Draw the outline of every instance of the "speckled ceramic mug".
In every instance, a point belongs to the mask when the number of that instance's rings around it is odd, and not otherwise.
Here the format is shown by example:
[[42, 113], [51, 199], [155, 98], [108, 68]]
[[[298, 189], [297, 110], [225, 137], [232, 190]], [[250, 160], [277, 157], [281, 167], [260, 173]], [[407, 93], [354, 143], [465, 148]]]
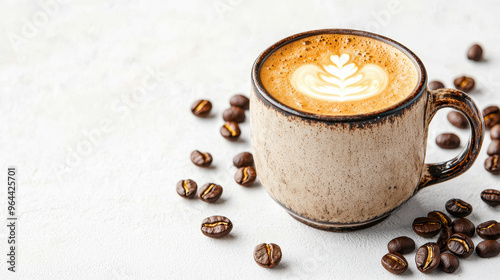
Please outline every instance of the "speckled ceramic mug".
[[[464, 92], [453, 89], [428, 90], [427, 85], [427, 75], [422, 61], [406, 47], [388, 38], [375, 34], [362, 31], [337, 29], [329, 29], [305, 32], [283, 39], [267, 49], [257, 59], [252, 70], [252, 86], [250, 108], [251, 139], [257, 173], [261, 182], [271, 197], [287, 210], [294, 218], [310, 226], [330, 231], [348, 231], [364, 228], [378, 223], [423, 188], [456, 177], [470, 168], [477, 157], [483, 140], [484, 125], [477, 106]], [[400, 50], [411, 59], [420, 73], [417, 87], [405, 100], [388, 108], [372, 113], [348, 116], [326, 116], [303, 112], [280, 103], [268, 93], [262, 84], [259, 73], [264, 61], [273, 51], [290, 42], [306, 37], [327, 33], [350, 34], [380, 40]], [[436, 111], [445, 107], [451, 107], [464, 113], [470, 124], [472, 134], [464, 151], [458, 156], [446, 162], [431, 164], [424, 163], [429, 124]]]

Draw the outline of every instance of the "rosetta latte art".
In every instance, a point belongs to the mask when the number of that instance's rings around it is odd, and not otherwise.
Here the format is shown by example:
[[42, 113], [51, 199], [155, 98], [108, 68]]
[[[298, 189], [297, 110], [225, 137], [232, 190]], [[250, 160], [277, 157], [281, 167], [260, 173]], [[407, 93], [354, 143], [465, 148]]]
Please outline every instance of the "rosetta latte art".
[[333, 64], [320, 66], [309, 64], [300, 67], [293, 73], [290, 81], [294, 88], [313, 97], [333, 101], [348, 101], [364, 99], [381, 93], [388, 86], [388, 75], [382, 67], [374, 64], [367, 64], [360, 69], [353, 63], [347, 63], [351, 57], [347, 54], [342, 54], [341, 56], [333, 55], [330, 58]]

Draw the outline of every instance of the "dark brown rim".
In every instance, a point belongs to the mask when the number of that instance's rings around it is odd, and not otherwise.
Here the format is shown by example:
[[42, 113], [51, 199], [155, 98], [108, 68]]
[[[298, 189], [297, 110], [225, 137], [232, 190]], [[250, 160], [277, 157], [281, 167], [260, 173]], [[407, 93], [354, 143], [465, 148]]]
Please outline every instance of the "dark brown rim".
[[[311, 120], [331, 122], [347, 122], [364, 121], [382, 117], [394, 114], [411, 105], [423, 95], [427, 82], [427, 76], [425, 68], [422, 62], [416, 55], [403, 45], [389, 38], [376, 34], [364, 31], [347, 29], [323, 29], [319, 30], [314, 30], [301, 33], [290, 36], [276, 43], [264, 51], [256, 60], [252, 68], [252, 84], [258, 97], [266, 103], [289, 115], [294, 115], [303, 118]], [[263, 85], [259, 75], [261, 67], [265, 61], [274, 51], [291, 42], [304, 38], [321, 34], [346, 34], [372, 38], [386, 43], [400, 50], [412, 60], [415, 65], [420, 71], [419, 76], [419, 80], [416, 87], [410, 95], [402, 101], [388, 108], [365, 114], [336, 116], [315, 114], [302, 111], [292, 108], [279, 102], [267, 92]]]

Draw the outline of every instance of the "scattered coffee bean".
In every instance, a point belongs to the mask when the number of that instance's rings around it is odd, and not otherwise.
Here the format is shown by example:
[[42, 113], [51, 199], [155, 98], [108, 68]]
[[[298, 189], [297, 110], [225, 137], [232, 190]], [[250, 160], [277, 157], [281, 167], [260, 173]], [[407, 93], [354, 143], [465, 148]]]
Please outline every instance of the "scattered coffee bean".
[[207, 183], [200, 188], [198, 192], [198, 198], [203, 201], [210, 203], [212, 203], [216, 201], [221, 197], [223, 190], [223, 188], [219, 185], [212, 183]]
[[210, 112], [212, 108], [212, 105], [210, 101], [201, 99], [203, 100], [198, 100], [194, 102], [191, 108], [192, 113], [196, 116], [201, 117], [206, 117]]
[[491, 189], [487, 189], [481, 192], [481, 199], [486, 203], [491, 206], [496, 206], [500, 205], [500, 192], [499, 190]]
[[240, 128], [236, 122], [227, 122], [221, 127], [220, 131], [221, 135], [225, 138], [230, 141], [236, 141], [239, 137], [241, 134]]
[[479, 257], [484, 258], [489, 258], [494, 257], [500, 254], [500, 244], [498, 241], [494, 240], [486, 240], [479, 243], [476, 248], [476, 252]]
[[461, 233], [468, 236], [469, 237], [473, 237], [475, 232], [475, 226], [469, 219], [465, 218], [459, 218], [455, 220], [454, 220], [451, 227], [454, 234], [455, 233]]
[[223, 114], [223, 117], [224, 121], [228, 122], [232, 121], [231, 122], [241, 123], [245, 121], [245, 113], [243, 109], [239, 107], [233, 106], [231, 106], [231, 107], [225, 110]]
[[460, 145], [460, 139], [456, 134], [452, 133], [445, 133], [438, 135], [436, 139], [436, 143], [440, 148], [447, 149], [454, 149], [459, 147]]
[[254, 250], [254, 259], [259, 266], [267, 268], [271, 268], [279, 264], [282, 257], [282, 253], [280, 248], [277, 244], [271, 243], [267, 244], [263, 243], [256, 246]]
[[427, 217], [419, 217], [414, 220], [412, 226], [414, 232], [421, 236], [425, 238], [430, 238], [436, 236], [440, 231], [442, 226], [438, 219]]
[[196, 194], [197, 188], [197, 184], [192, 180], [188, 179], [186, 180], [181, 180], [177, 183], [176, 188], [177, 193], [182, 197], [187, 198], [191, 198], [195, 196]]
[[192, 152], [190, 157], [192, 162], [196, 165], [200, 167], [207, 167], [211, 165], [213, 159], [211, 155], [208, 153], [203, 153], [197, 150], [196, 150]]
[[487, 158], [484, 165], [485, 169], [489, 172], [496, 175], [500, 174], [500, 155], [494, 155]]
[[227, 218], [223, 216], [212, 216], [204, 219], [201, 225], [201, 230], [204, 235], [208, 237], [215, 238], [219, 238], [225, 236], [231, 232], [233, 225], [231, 221]]
[[462, 77], [457, 78], [454, 80], [454, 84], [457, 89], [467, 93], [473, 89], [475, 85], [475, 81], [473, 78], [465, 76], [460, 76]]
[[435, 90], [438, 89], [445, 88], [445, 85], [440, 81], [432, 81], [428, 84], [428, 88], [431, 90]]
[[401, 254], [405, 254], [413, 252], [415, 248], [415, 244], [414, 240], [406, 236], [402, 236], [393, 239], [389, 242], [387, 247], [389, 252], [392, 253], [396, 252]]
[[490, 131], [490, 137], [492, 140], [496, 139], [500, 139], [500, 124], [497, 124], [493, 126]]
[[450, 123], [454, 126], [458, 128], [467, 128], [468, 126], [468, 121], [466, 117], [461, 113], [457, 111], [452, 111], [448, 113], [447, 118]]
[[493, 139], [488, 148], [487, 153], [489, 156], [496, 155], [500, 155], [500, 139]]
[[230, 105], [232, 106], [236, 106], [246, 110], [250, 109], [249, 108], [249, 100], [246, 96], [239, 94], [232, 96], [230, 100]]
[[443, 252], [447, 250], [447, 242], [453, 233], [450, 227], [448, 226], [443, 226], [440, 233], [437, 243], [439, 247], [441, 252]]
[[462, 218], [460, 217], [465, 217], [472, 213], [473, 209], [473, 207], [468, 203], [462, 200], [458, 199], [451, 199], [446, 202], [445, 208], [452, 216]]
[[489, 106], [482, 110], [482, 112], [484, 121], [486, 129], [490, 129], [497, 124], [500, 124], [500, 108], [497, 106]]
[[254, 183], [257, 177], [256, 169], [252, 166], [245, 166], [247, 167], [242, 167], [237, 170], [234, 176], [235, 181], [240, 185], [244, 186], [248, 186], [253, 183]]
[[480, 61], [482, 57], [483, 53], [483, 50], [481, 46], [477, 44], [474, 44], [468, 51], [467, 56], [469, 60], [478, 61]]
[[493, 220], [491, 220], [486, 222], [482, 223], [477, 226], [477, 233], [481, 238], [489, 240], [496, 240], [500, 238], [500, 225], [497, 221]]
[[474, 244], [471, 239], [471, 238], [463, 234], [459, 233], [454, 233], [450, 238], [447, 243], [447, 246], [448, 250], [457, 256], [463, 258], [468, 258], [473, 253], [474, 249]]
[[408, 263], [406, 259], [400, 253], [394, 252], [390, 252], [385, 255], [382, 258], [381, 262], [383, 267], [388, 271], [394, 274], [398, 275], [403, 273], [407, 270], [408, 266]]
[[451, 218], [447, 215], [444, 213], [440, 211], [435, 211], [437, 210], [430, 212], [429, 212], [427, 216], [431, 218], [434, 218], [440, 221], [440, 223], [444, 226], [450, 226], [452, 222]]
[[254, 161], [253, 156], [251, 153], [247, 152], [243, 152], [237, 155], [233, 158], [233, 162], [234, 166], [239, 168], [241, 167], [252, 166], [254, 165]]
[[440, 270], [441, 270], [446, 273], [454, 273], [459, 267], [459, 260], [457, 257], [450, 253], [442, 253], [440, 257], [440, 262], [439, 266]]
[[416, 254], [415, 259], [416, 264], [419, 271], [426, 274], [431, 272], [437, 268], [440, 262], [440, 250], [437, 244], [431, 242], [425, 244], [418, 249]]

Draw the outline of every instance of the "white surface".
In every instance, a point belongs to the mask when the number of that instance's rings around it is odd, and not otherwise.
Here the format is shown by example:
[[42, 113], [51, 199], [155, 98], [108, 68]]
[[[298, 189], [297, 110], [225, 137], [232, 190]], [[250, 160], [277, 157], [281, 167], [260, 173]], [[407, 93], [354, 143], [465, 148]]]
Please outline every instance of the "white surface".
[[[399, 1], [400, 10], [385, 17], [389, 1], [283, 1], [279, 2], [227, 0], [193, 1], [63, 1], [33, 33], [23, 33], [33, 18], [44, 19], [43, 12], [37, 1], [6, 1], [0, 3], [1, 32], [0, 49], [0, 150], [3, 173], [11, 163], [19, 167], [19, 187], [18, 273], [6, 272], [6, 226], [0, 228], [0, 279], [282, 279], [398, 279], [379, 265], [389, 240], [400, 235], [409, 235], [420, 245], [427, 241], [415, 235], [409, 227], [413, 219], [435, 209], [444, 210], [444, 202], [453, 197], [462, 198], [475, 206], [471, 219], [475, 224], [491, 219], [500, 220], [500, 210], [487, 207], [479, 198], [480, 191], [491, 187], [500, 188], [500, 179], [484, 171], [485, 146], [476, 164], [465, 175], [421, 192], [383, 223], [369, 229], [352, 233], [333, 233], [316, 230], [295, 221], [270, 199], [261, 186], [246, 188], [238, 186], [233, 179], [232, 157], [238, 152], [250, 149], [248, 121], [242, 125], [242, 141], [230, 144], [220, 136], [221, 115], [233, 93], [249, 91], [251, 65], [258, 54], [271, 44], [289, 35], [310, 29], [329, 28], [368, 29], [396, 39], [414, 51], [424, 62], [431, 79], [438, 78], [451, 87], [453, 78], [465, 73], [477, 78], [477, 90], [471, 94], [481, 108], [499, 102], [500, 28], [498, 1]], [[421, 274], [414, 265], [414, 254], [408, 254], [410, 269], [402, 278], [426, 279], [438, 276], [443, 279], [496, 278], [500, 272], [499, 259], [480, 259], [475, 255], [463, 261], [455, 276], [437, 272], [429, 276]], [[225, 187], [220, 203], [209, 205], [197, 200], [184, 200], [175, 193], [175, 183], [182, 178], [192, 178], [201, 185], [212, 180]], [[459, 151], [443, 151], [433, 144], [437, 134], [447, 131], [458, 133], [465, 143], [469, 132], [456, 129], [446, 122], [445, 112], [440, 112], [432, 123], [427, 159], [431, 162], [449, 159]], [[276, 242], [283, 249], [283, 261], [277, 268], [269, 270], [258, 267], [251, 258], [254, 246], [262, 242]], [[214, 214], [223, 214], [233, 221], [234, 229], [230, 236], [219, 240], [207, 239], [199, 230], [201, 219]], [[212, 99], [214, 117], [206, 120], [193, 117], [189, 109], [192, 102], [201, 97]], [[197, 168], [188, 160], [192, 149], [212, 152], [215, 167], [208, 169]], [[473, 64], [464, 57], [468, 48], [476, 40], [484, 46], [487, 62]], [[0, 220], [6, 219], [6, 189], [4, 185], [0, 190]], [[87, 133], [96, 129], [102, 132], [90, 145]], [[9, 38], [24, 37], [15, 50]], [[491, 142], [487, 133], [485, 145]]]

